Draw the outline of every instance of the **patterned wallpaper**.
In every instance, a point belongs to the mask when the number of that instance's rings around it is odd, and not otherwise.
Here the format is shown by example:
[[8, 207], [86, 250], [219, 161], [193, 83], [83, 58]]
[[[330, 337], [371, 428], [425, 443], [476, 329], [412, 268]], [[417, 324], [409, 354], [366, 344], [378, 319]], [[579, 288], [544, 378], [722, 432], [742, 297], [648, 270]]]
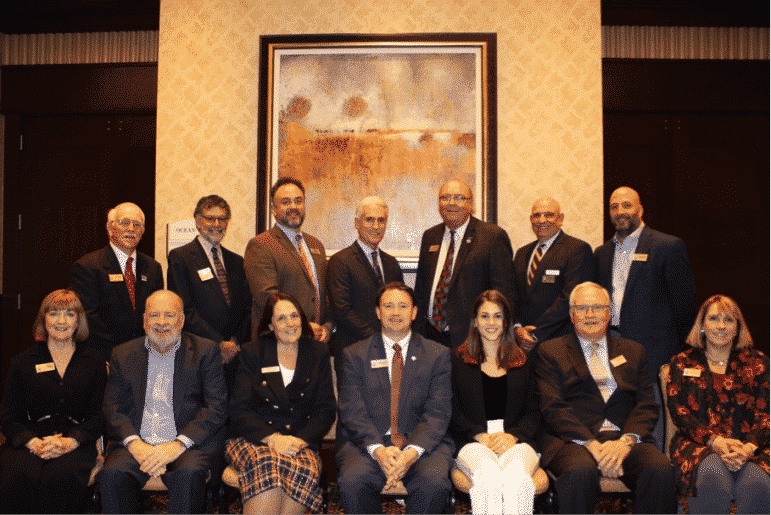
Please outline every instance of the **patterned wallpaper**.
[[196, 200], [206, 194], [217, 193], [229, 200], [234, 213], [225, 245], [240, 254], [255, 232], [259, 34], [340, 33], [493, 32], [498, 36], [498, 223], [508, 231], [515, 249], [533, 239], [528, 220], [532, 200], [542, 195], [552, 195], [562, 203], [566, 231], [595, 245], [601, 244], [603, 197], [600, 0], [166, 0], [162, 0], [160, 18], [156, 208], [156, 258], [165, 265], [165, 223], [191, 217]]

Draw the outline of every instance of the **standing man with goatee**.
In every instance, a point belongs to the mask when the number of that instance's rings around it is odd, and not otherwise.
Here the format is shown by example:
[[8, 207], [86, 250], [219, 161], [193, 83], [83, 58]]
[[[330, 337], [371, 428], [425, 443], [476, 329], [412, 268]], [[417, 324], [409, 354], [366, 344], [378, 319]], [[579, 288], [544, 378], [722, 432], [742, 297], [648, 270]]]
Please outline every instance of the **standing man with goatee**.
[[311, 325], [316, 341], [328, 342], [333, 327], [329, 305], [326, 280], [327, 264], [324, 246], [318, 239], [301, 230], [305, 215], [305, 190], [300, 180], [290, 177], [281, 177], [270, 190], [271, 212], [276, 221], [273, 228], [249, 240], [244, 257], [244, 268], [253, 299], [252, 320], [252, 340], [257, 338], [256, 331], [269, 295], [275, 292], [289, 293], [298, 300]]
[[[661, 407], [663, 402], [658, 381], [658, 369], [680, 351], [694, 322], [698, 307], [698, 296], [685, 245], [681, 239], [649, 228], [642, 220], [643, 208], [638, 193], [629, 187], [620, 187], [612, 193], [609, 203], [609, 215], [617, 231], [613, 238], [595, 250], [594, 254], [597, 267], [597, 282], [611, 293], [611, 318], [608, 332], [611, 336], [625, 338], [640, 343], [646, 351], [657, 404]], [[653, 433], [659, 448], [663, 449], [663, 411]]]
[[151, 257], [136, 250], [145, 230], [145, 216], [141, 209], [133, 203], [122, 203], [109, 211], [106, 226], [110, 243], [105, 248], [88, 254], [79, 259], [71, 268], [70, 288], [77, 294], [87, 315], [90, 336], [86, 344], [108, 362], [113, 347], [143, 335], [142, 315], [145, 309], [146, 299], [154, 292], [164, 287], [161, 265]]

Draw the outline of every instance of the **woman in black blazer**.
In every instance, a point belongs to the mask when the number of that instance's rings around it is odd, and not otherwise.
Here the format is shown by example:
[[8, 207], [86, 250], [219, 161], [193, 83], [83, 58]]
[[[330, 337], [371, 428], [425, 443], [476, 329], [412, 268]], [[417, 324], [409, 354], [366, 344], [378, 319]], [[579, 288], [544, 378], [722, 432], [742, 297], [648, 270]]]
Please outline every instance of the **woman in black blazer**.
[[40, 342], [15, 356], [12, 360], [0, 414], [0, 425], [8, 440], [0, 452], [0, 513], [83, 513], [86, 488], [97, 457], [96, 442], [103, 430], [102, 401], [107, 373], [103, 358], [80, 344], [89, 334], [85, 312], [75, 292], [57, 289], [44, 299], [33, 327], [34, 337]]
[[325, 344], [312, 340], [313, 332], [297, 300], [289, 294], [275, 293], [269, 297], [258, 328], [259, 340], [248, 343], [241, 350], [234, 388], [229, 407], [230, 424], [226, 449], [228, 459], [239, 472], [244, 513], [303, 513], [307, 510], [317, 511], [321, 504], [319, 481], [321, 462], [318, 453], [321, 441], [335, 419], [336, 402], [333, 389], [329, 352]]
[[505, 297], [499, 291], [487, 290], [476, 299], [468, 339], [452, 354], [453, 411], [449, 430], [459, 450], [455, 465], [473, 481], [470, 493], [473, 513], [532, 513], [535, 488], [531, 478], [538, 465], [539, 456], [535, 451], [535, 436], [540, 424], [540, 415], [534, 389], [535, 380], [533, 362], [517, 345], [512, 325], [511, 309]]

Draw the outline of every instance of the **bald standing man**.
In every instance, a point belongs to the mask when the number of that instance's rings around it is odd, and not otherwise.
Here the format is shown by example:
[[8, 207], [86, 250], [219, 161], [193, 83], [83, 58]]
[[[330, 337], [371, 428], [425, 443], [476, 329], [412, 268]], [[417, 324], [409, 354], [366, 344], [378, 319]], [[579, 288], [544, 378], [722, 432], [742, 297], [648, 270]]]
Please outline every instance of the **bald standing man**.
[[516, 333], [520, 346], [529, 351], [539, 342], [569, 334], [572, 330], [569, 311], [569, 296], [574, 287], [581, 283], [595, 279], [591, 247], [584, 241], [566, 234], [561, 228], [565, 219], [558, 202], [551, 197], [541, 197], [534, 202], [529, 220], [537, 239], [517, 250], [514, 261], [516, 293], [517, 303], [513, 305], [515, 321], [518, 325]]
[[144, 334], [142, 318], [147, 298], [154, 292], [165, 288], [160, 264], [151, 257], [136, 250], [145, 230], [145, 216], [141, 209], [134, 203], [121, 203], [108, 212], [106, 227], [110, 243], [105, 247], [82, 257], [71, 268], [70, 288], [77, 294], [86, 313], [90, 335], [86, 344], [108, 362], [110, 354], [114, 347]]

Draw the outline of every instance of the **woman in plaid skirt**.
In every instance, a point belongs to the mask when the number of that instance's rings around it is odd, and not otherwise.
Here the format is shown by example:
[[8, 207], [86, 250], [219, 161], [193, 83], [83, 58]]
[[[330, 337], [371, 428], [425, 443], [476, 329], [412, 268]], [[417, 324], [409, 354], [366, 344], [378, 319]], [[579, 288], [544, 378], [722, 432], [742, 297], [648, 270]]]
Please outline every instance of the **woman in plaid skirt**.
[[239, 472], [239, 481], [245, 513], [267, 513], [298, 514], [318, 510], [321, 504], [319, 481], [321, 463], [318, 452], [322, 438], [334, 422], [336, 403], [333, 388], [329, 354], [326, 345], [313, 339], [313, 332], [297, 300], [289, 294], [275, 293], [269, 297], [258, 328], [259, 339], [249, 343], [242, 348], [238, 370], [229, 409], [230, 423], [226, 448], [227, 458]]

